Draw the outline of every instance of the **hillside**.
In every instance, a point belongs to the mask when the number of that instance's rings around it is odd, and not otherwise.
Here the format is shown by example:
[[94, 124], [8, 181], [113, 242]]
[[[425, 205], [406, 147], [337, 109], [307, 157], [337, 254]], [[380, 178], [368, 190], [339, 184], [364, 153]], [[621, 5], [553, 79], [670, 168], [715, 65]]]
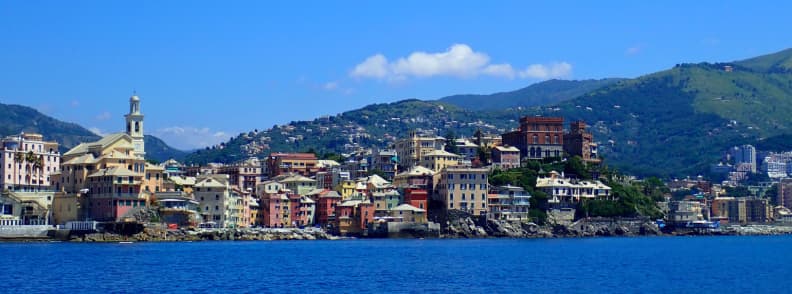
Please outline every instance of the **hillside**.
[[157, 162], [163, 162], [169, 159], [175, 159], [179, 161], [183, 160], [184, 158], [189, 152], [176, 149], [170, 146], [166, 143], [160, 139], [154, 136], [150, 135], [145, 135], [144, 138], [145, 145], [146, 159], [151, 160]]
[[617, 81], [557, 104], [532, 107], [474, 111], [442, 101], [407, 100], [388, 104], [376, 104], [341, 114], [308, 121], [293, 122], [270, 129], [242, 134], [223, 144], [188, 155], [188, 161], [199, 163], [236, 161], [247, 156], [264, 156], [273, 150], [286, 151], [349, 152], [360, 146], [380, 145], [384, 146], [413, 129], [434, 130], [439, 136], [450, 132], [469, 136], [477, 129], [498, 134], [517, 126], [516, 119], [525, 115], [564, 116], [567, 122], [582, 119], [590, 124], [608, 165], [639, 175], [684, 176], [706, 172], [710, 163], [715, 162], [727, 147], [747, 143], [762, 143], [779, 150], [792, 150], [792, 141], [787, 140], [792, 131], [792, 76], [788, 68], [792, 55], [792, 49], [777, 53], [729, 63], [680, 64], [670, 69], [633, 79]]
[[476, 95], [472, 94], [462, 95], [455, 95], [442, 98], [437, 101], [447, 103], [471, 110], [500, 110], [509, 108], [551, 105], [576, 98], [589, 92], [617, 82], [624, 79], [613, 78], [608, 79], [592, 80], [551, 80], [540, 82], [518, 90], [487, 95]]
[[[100, 137], [79, 125], [61, 121], [43, 114], [32, 108], [25, 106], [4, 104], [0, 103], [0, 136], [4, 137], [22, 132], [42, 134], [46, 140], [53, 140], [59, 142], [61, 151], [64, 152], [82, 142], [89, 142], [98, 140]], [[172, 158], [182, 159], [187, 153], [183, 151], [172, 148], [156, 137], [146, 135], [145, 139], [146, 145], [147, 159], [158, 161], [162, 161]]]

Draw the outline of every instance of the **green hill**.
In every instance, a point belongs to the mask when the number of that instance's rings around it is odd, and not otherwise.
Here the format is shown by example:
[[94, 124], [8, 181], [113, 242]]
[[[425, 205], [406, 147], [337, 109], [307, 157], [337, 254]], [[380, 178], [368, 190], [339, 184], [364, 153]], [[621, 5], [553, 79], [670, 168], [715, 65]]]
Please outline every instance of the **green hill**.
[[624, 79], [613, 78], [608, 79], [592, 80], [551, 80], [540, 82], [518, 90], [485, 95], [465, 94], [467, 95], [455, 95], [442, 98], [437, 101], [452, 104], [470, 110], [500, 110], [509, 108], [541, 106], [554, 104], [572, 99], [602, 87], [615, 83]]
[[[61, 151], [64, 152], [82, 142], [91, 142], [100, 139], [100, 137], [79, 125], [61, 121], [43, 114], [32, 108], [25, 106], [4, 104], [0, 103], [0, 136], [6, 136], [18, 134], [21, 132], [42, 134], [46, 140], [53, 140], [59, 142]], [[156, 137], [145, 135], [145, 141], [146, 145], [147, 159], [158, 161], [163, 161], [170, 158], [183, 159], [187, 152], [172, 148]]]
[[[407, 100], [393, 103], [376, 104], [341, 114], [308, 121], [293, 122], [265, 130], [241, 134], [230, 141], [189, 155], [188, 161], [199, 163], [236, 161], [248, 156], [264, 156], [271, 151], [308, 151], [341, 153], [372, 145], [384, 146], [413, 129], [431, 130], [441, 136], [448, 132], [469, 136], [477, 129], [493, 133], [502, 133], [517, 126], [518, 117], [529, 115], [564, 116], [567, 122], [581, 119], [589, 123], [608, 165], [639, 175], [684, 176], [706, 172], [708, 165], [716, 161], [725, 149], [734, 145], [748, 143], [771, 147], [775, 150], [792, 150], [792, 115], [792, 74], [789, 70], [792, 49], [776, 53], [728, 63], [679, 64], [667, 70], [628, 80], [616, 80], [577, 96], [557, 103], [518, 108], [478, 110], [457, 97], [488, 98], [509, 96], [504, 93], [487, 96], [456, 96], [438, 101]], [[510, 99], [524, 101], [515, 94]]]

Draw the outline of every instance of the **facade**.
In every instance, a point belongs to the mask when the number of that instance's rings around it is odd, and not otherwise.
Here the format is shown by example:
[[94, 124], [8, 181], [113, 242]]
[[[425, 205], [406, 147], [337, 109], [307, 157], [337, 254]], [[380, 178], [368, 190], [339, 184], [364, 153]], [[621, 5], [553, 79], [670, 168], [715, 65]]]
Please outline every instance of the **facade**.
[[447, 168], [440, 172], [440, 179], [437, 188], [436, 200], [441, 201], [447, 210], [460, 210], [468, 212], [475, 215], [484, 215], [487, 211], [487, 195], [489, 190], [488, 177], [488, 169], [482, 168]]
[[733, 147], [730, 151], [730, 155], [736, 165], [744, 164], [748, 169], [752, 173], [756, 173], [757, 169], [757, 156], [755, 147], [751, 145], [742, 145]]
[[373, 221], [375, 213], [374, 205], [370, 201], [366, 200], [354, 199], [356, 200], [347, 200], [337, 205], [335, 214], [336, 218], [336, 222], [333, 228], [339, 235], [358, 235], [367, 229], [368, 225]]
[[462, 156], [455, 154], [442, 150], [434, 150], [423, 155], [419, 162], [422, 167], [429, 169], [435, 172], [438, 172], [447, 167], [453, 167], [461, 165]]
[[565, 152], [572, 156], [579, 156], [586, 162], [597, 163], [601, 161], [598, 155], [597, 145], [593, 140], [593, 135], [589, 132], [586, 131], [586, 123], [582, 121], [575, 121], [570, 124], [570, 132], [564, 135], [563, 141], [564, 151]]
[[530, 204], [530, 195], [522, 188], [508, 185], [494, 188], [492, 193], [488, 195], [488, 210], [487, 217], [493, 219], [515, 221], [526, 221], [530, 220], [529, 214]]
[[519, 149], [523, 158], [534, 159], [541, 159], [549, 157], [558, 157], [562, 156], [564, 140], [563, 127], [564, 118], [558, 117], [524, 117], [520, 119], [520, 126], [519, 130], [503, 134], [503, 144], [513, 146]]
[[202, 220], [198, 211], [199, 202], [192, 198], [192, 195], [182, 192], [160, 192], [156, 194], [156, 201], [159, 207], [159, 214], [162, 221], [168, 224], [175, 224], [180, 227], [196, 227]]
[[401, 139], [395, 142], [394, 147], [398, 157], [399, 165], [399, 169], [408, 169], [419, 164], [420, 160], [428, 153], [437, 150], [444, 150], [445, 144], [445, 139], [437, 136], [423, 136], [414, 131], [411, 131], [408, 138]]
[[389, 210], [388, 211], [388, 215], [392, 218], [396, 218], [400, 219], [404, 222], [410, 222], [422, 224], [427, 224], [427, 210], [415, 207], [409, 204], [402, 204]]
[[402, 202], [402, 197], [400, 193], [396, 191], [390, 191], [388, 192], [376, 192], [372, 193], [371, 198], [375, 208], [376, 216], [380, 216], [387, 215], [387, 211], [388, 211], [398, 206]]
[[331, 224], [336, 221], [335, 215], [336, 207], [341, 201], [341, 196], [338, 192], [334, 191], [327, 191], [326, 193], [320, 194], [317, 201], [316, 214], [316, 223], [323, 225]]
[[229, 175], [230, 184], [243, 191], [249, 191], [254, 192], [257, 185], [261, 182], [262, 172], [261, 164], [258, 159], [254, 157], [242, 162], [236, 164], [219, 167], [215, 173], [218, 174], [225, 174]]
[[421, 166], [416, 166], [405, 172], [399, 174], [394, 178], [393, 185], [400, 188], [415, 187], [424, 189], [428, 191], [433, 191], [434, 180], [436, 173], [432, 170], [425, 168]]
[[315, 154], [311, 153], [272, 153], [267, 159], [267, 169], [270, 178], [272, 178], [284, 174], [294, 173], [306, 176], [312, 176], [319, 171], [318, 165], [318, 161]]
[[596, 180], [588, 180], [582, 181], [566, 178], [562, 175], [552, 170], [548, 176], [537, 178], [536, 188], [540, 189], [548, 195], [548, 202], [551, 206], [560, 208], [567, 207], [571, 207], [582, 200], [587, 199], [598, 199], [613, 200], [611, 193], [611, 188]]
[[284, 185], [285, 189], [290, 190], [300, 195], [305, 195], [310, 192], [317, 188], [316, 184], [316, 180], [308, 178], [304, 176], [295, 174], [291, 175], [283, 175], [272, 179]]
[[398, 158], [397, 154], [395, 150], [375, 150], [372, 155], [370, 161], [373, 165], [369, 169], [380, 171], [384, 174], [384, 178], [387, 180], [392, 181], [395, 176], [397, 172], [397, 162]]
[[242, 195], [232, 189], [230, 184], [228, 175], [200, 175], [197, 179], [194, 189], [194, 194], [197, 201], [199, 201], [199, 209], [204, 223], [209, 223], [216, 227], [225, 228], [238, 227], [243, 221], [243, 204]]
[[792, 179], [783, 179], [778, 184], [778, 192], [776, 202], [777, 204], [787, 208], [788, 209], [792, 209]]
[[466, 160], [470, 161], [478, 158], [478, 154], [479, 146], [466, 139], [456, 139], [454, 143], [457, 149], [459, 154]]
[[515, 147], [511, 146], [494, 146], [491, 150], [492, 165], [497, 168], [504, 169], [509, 169], [516, 168], [520, 167], [520, 150]]
[[0, 156], [0, 186], [2, 186], [2, 190], [19, 191], [50, 190], [51, 180], [51, 174], [55, 173], [59, 170], [61, 157], [58, 149], [59, 143], [44, 141], [43, 136], [38, 134], [23, 134], [14, 136], [10, 136], [0, 140]]
[[428, 191], [424, 189], [415, 187], [409, 187], [404, 189], [404, 203], [421, 209], [428, 210]]
[[673, 201], [669, 203], [669, 214], [667, 218], [669, 222], [678, 225], [683, 225], [689, 222], [693, 222], [703, 220], [702, 207], [701, 203], [697, 201]]

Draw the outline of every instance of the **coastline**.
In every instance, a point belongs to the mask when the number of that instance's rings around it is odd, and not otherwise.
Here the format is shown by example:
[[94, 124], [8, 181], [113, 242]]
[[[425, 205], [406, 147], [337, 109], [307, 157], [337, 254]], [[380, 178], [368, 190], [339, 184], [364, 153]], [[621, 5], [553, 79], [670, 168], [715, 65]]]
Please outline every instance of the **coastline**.
[[[731, 236], [769, 236], [792, 235], [792, 226], [772, 225], [739, 225], [725, 226], [719, 230], [708, 231], [678, 230], [663, 232], [642, 222], [637, 227], [634, 221], [601, 220], [581, 222], [569, 225], [550, 225], [540, 226], [530, 223], [514, 223], [494, 221], [487, 221], [484, 226], [480, 226], [470, 219], [461, 219], [444, 227], [438, 236], [417, 235], [413, 236], [403, 236], [391, 239], [542, 239], [620, 237], [652, 237]], [[52, 230], [47, 237], [25, 238], [0, 238], [0, 242], [50, 242], [95, 243], [150, 242], [192, 242], [215, 241], [268, 241], [291, 240], [328, 240], [383, 239], [387, 238], [362, 236], [348, 237], [336, 236], [318, 229], [306, 229], [288, 228], [278, 229], [256, 228], [228, 229], [180, 229], [172, 230], [148, 227], [135, 234], [121, 234], [106, 232], [68, 232]]]

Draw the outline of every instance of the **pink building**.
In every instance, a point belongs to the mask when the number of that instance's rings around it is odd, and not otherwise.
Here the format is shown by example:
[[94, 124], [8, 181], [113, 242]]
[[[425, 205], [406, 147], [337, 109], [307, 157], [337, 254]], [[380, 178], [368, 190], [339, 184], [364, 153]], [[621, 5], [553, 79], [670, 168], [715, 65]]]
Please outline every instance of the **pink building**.
[[491, 152], [492, 158], [492, 162], [494, 166], [502, 169], [509, 169], [516, 168], [520, 167], [520, 151], [518, 148], [509, 146], [495, 146]]
[[50, 175], [59, 171], [61, 155], [58, 149], [58, 143], [54, 142], [47, 142], [43, 140], [43, 136], [39, 134], [23, 134], [6, 137], [0, 141], [0, 186], [4, 189], [15, 191], [28, 191], [45, 189], [49, 189], [51, 184]]

